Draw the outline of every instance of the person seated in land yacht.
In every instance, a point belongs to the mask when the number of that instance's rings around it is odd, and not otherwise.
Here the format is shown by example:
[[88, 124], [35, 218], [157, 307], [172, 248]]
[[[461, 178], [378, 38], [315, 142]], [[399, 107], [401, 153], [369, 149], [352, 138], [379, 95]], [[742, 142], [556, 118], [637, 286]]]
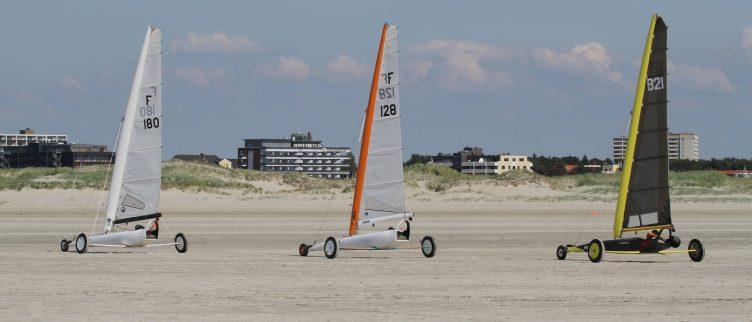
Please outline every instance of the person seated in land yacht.
[[[149, 239], [156, 239], [158, 238], [159, 228], [159, 216], [149, 223], [149, 226], [146, 233], [146, 238]], [[135, 226], [135, 230], [141, 229], [145, 229], [145, 227], [139, 224]]]

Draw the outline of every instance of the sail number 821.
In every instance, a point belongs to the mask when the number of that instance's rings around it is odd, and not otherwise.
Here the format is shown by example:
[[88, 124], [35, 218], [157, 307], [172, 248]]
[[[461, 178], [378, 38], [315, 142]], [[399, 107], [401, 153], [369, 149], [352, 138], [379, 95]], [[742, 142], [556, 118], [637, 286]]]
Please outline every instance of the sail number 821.
[[665, 89], [664, 77], [660, 76], [659, 77], [647, 78], [646, 81], [647, 91], [657, 91]]
[[397, 108], [396, 104], [387, 104], [389, 105], [384, 105], [380, 106], [380, 116], [383, 117], [392, 116], [397, 115]]

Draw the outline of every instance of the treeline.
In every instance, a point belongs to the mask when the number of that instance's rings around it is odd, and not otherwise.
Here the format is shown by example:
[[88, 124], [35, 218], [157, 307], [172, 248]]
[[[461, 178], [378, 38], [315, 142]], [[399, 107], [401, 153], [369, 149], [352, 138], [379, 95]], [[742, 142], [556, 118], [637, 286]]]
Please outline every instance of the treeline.
[[[552, 176], [570, 174], [578, 174], [587, 172], [585, 165], [606, 165], [614, 163], [611, 159], [607, 158], [602, 160], [597, 158], [589, 159], [586, 155], [580, 158], [572, 156], [561, 157], [541, 156], [534, 154], [529, 158], [533, 165], [533, 171], [542, 175]], [[681, 159], [669, 160], [669, 166], [670, 170], [678, 172], [688, 171], [711, 170], [752, 170], [752, 159], [734, 158], [728, 158], [718, 159], [714, 158], [709, 160], [701, 160], [693, 161]], [[565, 165], [578, 165], [572, 172], [567, 173]]]
[[[600, 166], [614, 163], [611, 159], [607, 158], [602, 160], [597, 158], [590, 159], [585, 155], [581, 157], [569, 156], [562, 157], [550, 156], [540, 156], [533, 154], [528, 160], [533, 163], [532, 170], [539, 174], [547, 176], [557, 176], [571, 174], [581, 174], [587, 172], [587, 168], [586, 165], [598, 165]], [[575, 165], [578, 166], [569, 172], [567, 172], [565, 165]]]
[[734, 158], [730, 158], [716, 159], [715, 158], [708, 160], [700, 160], [696, 161], [684, 160], [670, 160], [670, 169], [674, 171], [684, 171], [707, 170], [752, 170], [752, 159]]
[[[586, 165], [606, 165], [614, 163], [610, 158], [601, 159], [597, 158], [589, 158], [585, 155], [581, 157], [571, 156], [557, 157], [559, 156], [541, 156], [534, 154], [528, 158], [533, 164], [532, 170], [540, 175], [551, 176], [578, 174], [584, 173], [590, 171]], [[752, 170], [752, 159], [736, 158], [726, 158], [718, 159], [714, 158], [709, 160], [700, 160], [696, 161], [684, 160], [670, 160], [669, 166], [671, 170], [679, 172], [686, 171], [711, 170]], [[431, 155], [412, 154], [410, 158], [404, 165], [421, 164], [425, 164], [431, 161]], [[576, 165], [571, 171], [567, 172], [566, 165]]]

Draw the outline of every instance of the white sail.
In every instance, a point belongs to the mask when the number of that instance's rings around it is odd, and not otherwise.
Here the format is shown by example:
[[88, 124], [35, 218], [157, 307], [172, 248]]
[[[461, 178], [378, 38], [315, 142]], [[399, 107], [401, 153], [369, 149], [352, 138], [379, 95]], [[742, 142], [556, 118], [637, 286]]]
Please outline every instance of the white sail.
[[162, 30], [150, 26], [146, 34], [118, 138], [115, 163], [108, 196], [105, 231], [110, 231], [115, 221], [154, 214], [158, 209], [161, 186], [162, 136], [163, 119], [162, 114], [162, 68], [161, 64], [162, 44]]
[[383, 216], [399, 214], [405, 212], [403, 164], [401, 129], [401, 116], [399, 100], [398, 53], [398, 27], [389, 24], [385, 38], [374, 109], [374, 113], [363, 191], [363, 201], [365, 206], [360, 216], [361, 220], [378, 218]]

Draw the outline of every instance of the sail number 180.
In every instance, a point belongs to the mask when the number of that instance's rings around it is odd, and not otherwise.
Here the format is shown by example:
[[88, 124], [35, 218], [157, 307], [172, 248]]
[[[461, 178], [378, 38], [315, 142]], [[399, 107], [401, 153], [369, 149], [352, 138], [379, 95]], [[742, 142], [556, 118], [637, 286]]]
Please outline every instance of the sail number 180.
[[153, 117], [155, 118], [145, 118], [143, 121], [144, 125], [144, 129], [146, 129], [159, 128], [160, 124], [160, 121], [158, 117]]
[[665, 89], [664, 80], [665, 79], [661, 76], [657, 77], [649, 78], [646, 79], [647, 91], [657, 91]]

